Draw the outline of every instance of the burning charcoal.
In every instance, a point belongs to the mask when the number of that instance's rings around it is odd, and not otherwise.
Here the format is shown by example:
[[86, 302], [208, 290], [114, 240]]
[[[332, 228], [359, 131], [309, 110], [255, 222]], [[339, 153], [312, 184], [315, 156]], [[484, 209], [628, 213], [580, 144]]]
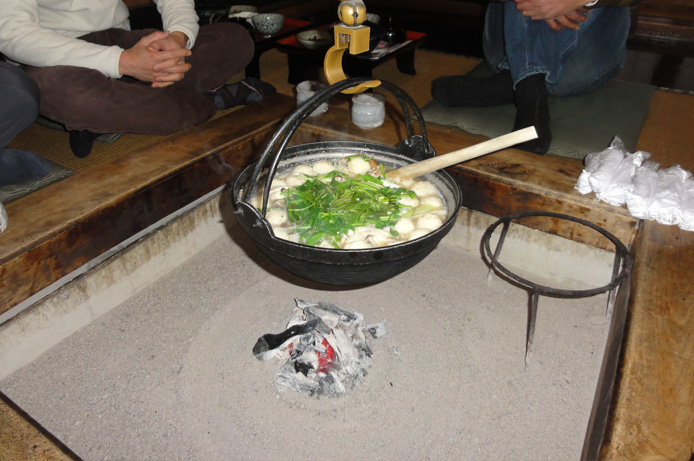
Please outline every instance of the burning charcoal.
[[314, 369], [311, 365], [310, 363], [304, 363], [299, 361], [295, 361], [294, 364], [294, 368], [295, 372], [303, 374], [303, 375], [308, 377], [309, 373]]
[[[362, 314], [346, 311], [331, 303], [312, 303], [296, 299], [296, 305], [285, 331], [276, 335], [266, 334], [259, 339], [253, 350], [254, 355], [263, 361], [275, 356], [285, 360], [274, 380], [280, 390], [289, 389], [315, 396], [338, 397], [345, 394], [349, 388], [353, 388], [364, 379], [372, 362], [372, 351], [364, 333], [365, 328]], [[371, 326], [379, 337], [385, 334], [384, 322]]]
[[278, 348], [286, 342], [298, 335], [302, 335], [308, 333], [316, 327], [318, 320], [312, 320], [300, 325], [295, 325], [278, 334], [266, 334], [259, 338], [253, 348], [253, 355], [259, 360], [267, 360], [274, 356], [274, 350]]

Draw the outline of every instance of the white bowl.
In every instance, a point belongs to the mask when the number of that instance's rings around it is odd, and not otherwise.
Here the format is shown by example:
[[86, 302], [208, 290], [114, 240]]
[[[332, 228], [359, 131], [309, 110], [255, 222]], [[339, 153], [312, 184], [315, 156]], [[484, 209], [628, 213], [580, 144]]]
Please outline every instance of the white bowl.
[[251, 17], [253, 14], [257, 13], [257, 7], [250, 5], [235, 5], [230, 7], [229, 13], [229, 17], [235, 17], [237, 16], [247, 18]]
[[257, 13], [251, 19], [253, 25], [258, 32], [265, 36], [270, 36], [280, 31], [284, 22], [284, 15], [276, 13]]
[[249, 11], [242, 11], [244, 12], [240, 12], [230, 15], [229, 16], [230, 19], [234, 18], [249, 19], [255, 15], [257, 14], [257, 13]]
[[326, 49], [333, 45], [334, 41], [332, 36], [328, 30], [307, 30], [296, 35], [297, 41], [306, 48], [315, 50], [318, 49]]

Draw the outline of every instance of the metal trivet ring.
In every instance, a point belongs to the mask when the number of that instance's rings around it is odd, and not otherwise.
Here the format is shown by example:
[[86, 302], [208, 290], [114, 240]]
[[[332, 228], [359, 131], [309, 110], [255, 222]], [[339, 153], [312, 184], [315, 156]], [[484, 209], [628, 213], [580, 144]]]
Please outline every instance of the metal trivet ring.
[[[588, 221], [567, 215], [549, 212], [527, 212], [507, 216], [500, 219], [488, 227], [482, 238], [484, 250], [493, 270], [497, 270], [520, 285], [529, 289], [531, 294], [527, 325], [525, 359], [526, 367], [530, 356], [533, 340], [536, 320], [538, 300], [540, 295], [547, 295], [564, 298], [580, 298], [594, 296], [609, 291], [608, 300], [608, 314], [615, 297], [616, 289], [627, 277], [631, 271], [632, 259], [626, 246], [612, 234], [600, 227]], [[615, 247], [615, 256], [611, 281], [603, 286], [595, 288], [579, 290], [572, 290], [550, 287], [536, 283], [519, 276], [501, 264], [498, 260], [511, 222], [530, 217], [545, 217], [561, 219], [572, 221], [595, 230], [613, 243]], [[504, 224], [495, 250], [492, 254], [490, 246], [490, 239], [497, 227]]]

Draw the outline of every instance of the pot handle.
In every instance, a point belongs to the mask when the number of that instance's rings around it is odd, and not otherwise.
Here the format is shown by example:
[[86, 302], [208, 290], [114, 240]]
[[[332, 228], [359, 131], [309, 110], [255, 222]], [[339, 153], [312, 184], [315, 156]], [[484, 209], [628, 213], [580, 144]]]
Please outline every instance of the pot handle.
[[[242, 194], [241, 200], [245, 202], [248, 195], [254, 193], [261, 173], [272, 154], [274, 157], [268, 169], [267, 178], [268, 184], [272, 179], [276, 171], [280, 158], [291, 138], [298, 129], [301, 123], [319, 106], [333, 96], [346, 89], [360, 84], [367, 81], [374, 81], [370, 78], [356, 77], [338, 82], [308, 99], [303, 105], [289, 116], [275, 133], [264, 149]], [[398, 152], [418, 160], [434, 156], [435, 152], [428, 140], [424, 121], [420, 110], [410, 96], [394, 84], [384, 81], [380, 81], [380, 86], [394, 94], [400, 105], [404, 115], [407, 133], [407, 137], [398, 148]], [[419, 124], [421, 135], [415, 137], [412, 133], [410, 107]], [[262, 209], [262, 216], [265, 216], [269, 197], [269, 188], [265, 188], [263, 196]], [[273, 150], [277, 144], [277, 148], [273, 155]]]

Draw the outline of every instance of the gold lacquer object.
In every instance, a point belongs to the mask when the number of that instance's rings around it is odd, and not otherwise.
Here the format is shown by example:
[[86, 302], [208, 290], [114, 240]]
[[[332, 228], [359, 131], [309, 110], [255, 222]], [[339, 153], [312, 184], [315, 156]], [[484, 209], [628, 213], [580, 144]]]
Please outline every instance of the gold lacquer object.
[[[342, 59], [346, 49], [351, 54], [358, 54], [369, 50], [370, 28], [362, 25], [366, 17], [366, 9], [362, 0], [342, 0], [338, 8], [338, 17], [343, 24], [334, 26], [334, 44], [327, 52], [324, 59], [324, 71], [329, 84], [334, 84], [347, 78], [342, 68]], [[360, 93], [369, 88], [374, 88], [380, 85], [380, 80], [372, 80], [347, 89], [341, 92], [348, 94]]]

